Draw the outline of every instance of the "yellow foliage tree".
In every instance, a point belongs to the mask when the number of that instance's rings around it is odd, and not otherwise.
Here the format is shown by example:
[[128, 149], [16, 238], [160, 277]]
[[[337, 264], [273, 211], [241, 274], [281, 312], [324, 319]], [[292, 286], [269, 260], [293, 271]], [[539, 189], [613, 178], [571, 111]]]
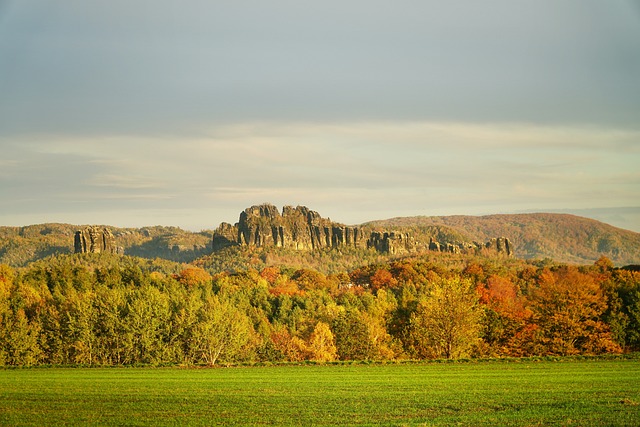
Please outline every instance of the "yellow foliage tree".
[[418, 354], [424, 357], [443, 357], [448, 359], [468, 356], [479, 340], [481, 312], [477, 295], [472, 284], [469, 280], [456, 277], [442, 279], [431, 284], [431, 289], [425, 298], [419, 302], [418, 306], [410, 321], [413, 338]]
[[333, 334], [328, 324], [322, 322], [318, 322], [309, 340], [308, 349], [312, 360], [320, 361], [324, 362], [336, 360], [337, 356], [337, 351]]

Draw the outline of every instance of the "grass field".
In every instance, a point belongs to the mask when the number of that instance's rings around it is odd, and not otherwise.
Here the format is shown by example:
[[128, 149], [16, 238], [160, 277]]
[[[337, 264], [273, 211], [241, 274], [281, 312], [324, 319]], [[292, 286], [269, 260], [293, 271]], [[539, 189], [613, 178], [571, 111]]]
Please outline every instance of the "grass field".
[[534, 361], [402, 364], [374, 364], [249, 367], [205, 369], [155, 368], [45, 368], [0, 370], [0, 425], [287, 425], [322, 426], [349, 425], [527, 426], [548, 425], [581, 426], [640, 426], [640, 360], [589, 360], [563, 361]]

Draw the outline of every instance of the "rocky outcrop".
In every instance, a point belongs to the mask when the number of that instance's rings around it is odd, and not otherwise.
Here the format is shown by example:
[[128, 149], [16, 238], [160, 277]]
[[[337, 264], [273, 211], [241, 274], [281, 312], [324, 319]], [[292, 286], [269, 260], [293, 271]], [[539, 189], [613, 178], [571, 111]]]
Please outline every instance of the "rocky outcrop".
[[408, 233], [384, 232], [372, 232], [367, 242], [367, 246], [375, 249], [379, 252], [393, 254], [393, 255], [409, 253], [413, 252], [417, 249], [416, 242], [410, 237]]
[[452, 253], [491, 253], [511, 255], [511, 245], [508, 239], [504, 238], [493, 239], [485, 244], [476, 243], [438, 242], [432, 238], [428, 245], [416, 241], [410, 234], [396, 231], [370, 231], [366, 234], [361, 227], [335, 223], [304, 206], [284, 206], [281, 214], [272, 204], [254, 205], [240, 213], [239, 221], [234, 225], [223, 223], [214, 231], [212, 246], [214, 251], [230, 246], [236, 245], [262, 247], [279, 247], [300, 250], [311, 250], [325, 248], [351, 247], [358, 248], [373, 248], [379, 252], [395, 255], [407, 254], [425, 250]]
[[485, 243], [474, 242], [468, 243], [465, 242], [443, 243], [435, 241], [431, 237], [428, 247], [430, 251], [453, 253], [474, 254], [497, 255], [509, 257], [513, 256], [512, 246], [510, 240], [504, 237], [494, 238]]
[[101, 228], [97, 226], [91, 226], [75, 232], [74, 244], [75, 253], [121, 253], [122, 251], [116, 245], [114, 236], [108, 228]]
[[216, 251], [222, 249], [226, 247], [231, 246], [238, 244], [238, 232], [237, 223], [236, 226], [223, 222], [215, 231], [213, 235], [212, 246], [213, 250]]
[[298, 250], [309, 250], [344, 246], [361, 247], [366, 247], [366, 242], [359, 228], [342, 225], [321, 217], [317, 212], [311, 210], [304, 206], [285, 206], [281, 214], [275, 206], [268, 204], [263, 204], [250, 207], [241, 212], [239, 222], [234, 225], [223, 223], [214, 231], [212, 249], [217, 250], [232, 245], [243, 245], [261, 247], [275, 247], [290, 248]]
[[493, 252], [500, 254], [504, 254], [510, 257], [513, 252], [511, 243], [509, 239], [504, 237], [500, 237], [498, 238], [494, 238], [489, 241], [485, 243], [485, 248]]

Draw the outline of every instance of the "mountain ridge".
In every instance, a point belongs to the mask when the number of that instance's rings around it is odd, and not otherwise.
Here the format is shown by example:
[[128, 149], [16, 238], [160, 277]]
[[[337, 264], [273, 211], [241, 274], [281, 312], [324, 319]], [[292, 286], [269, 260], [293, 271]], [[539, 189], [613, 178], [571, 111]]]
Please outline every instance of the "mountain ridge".
[[394, 255], [413, 254], [426, 251], [472, 254], [478, 254], [482, 251], [485, 255], [508, 256], [512, 255], [508, 238], [500, 237], [492, 237], [486, 242], [471, 241], [457, 236], [453, 238], [440, 230], [423, 230], [420, 236], [401, 231], [390, 231], [359, 226], [348, 226], [322, 217], [319, 213], [304, 206], [284, 206], [281, 214], [276, 206], [267, 203], [250, 207], [240, 213], [238, 222], [234, 224], [222, 223], [214, 232], [212, 247], [214, 252], [229, 246], [275, 247], [306, 251], [324, 249], [337, 249], [350, 247], [356, 249], [374, 249], [379, 252]]
[[[540, 259], [549, 258], [555, 261], [579, 264], [592, 263], [604, 254], [617, 265], [640, 264], [640, 233], [619, 228], [599, 221], [571, 214], [538, 212], [540, 213], [496, 214], [477, 216], [468, 215], [399, 217], [365, 222], [357, 226], [366, 231], [382, 231], [407, 233], [417, 240], [423, 239], [427, 243], [429, 238], [458, 241], [484, 241], [500, 236], [510, 239], [514, 249], [514, 257], [525, 259]], [[201, 257], [212, 254], [214, 230], [195, 232], [169, 226], [153, 226], [137, 228], [125, 228], [106, 226], [111, 229], [119, 246], [124, 248], [125, 254], [147, 258], [162, 258], [179, 262], [192, 262]], [[16, 227], [0, 226], [0, 262], [14, 266], [22, 266], [54, 254], [74, 253], [74, 234], [84, 226], [60, 223], [47, 223]]]

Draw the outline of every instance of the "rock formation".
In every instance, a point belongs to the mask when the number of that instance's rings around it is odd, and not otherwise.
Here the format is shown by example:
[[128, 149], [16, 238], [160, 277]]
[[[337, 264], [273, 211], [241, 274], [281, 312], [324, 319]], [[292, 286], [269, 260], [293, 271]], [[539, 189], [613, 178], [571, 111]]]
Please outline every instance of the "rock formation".
[[508, 256], [512, 256], [512, 248], [511, 243], [508, 238], [502, 237], [494, 238], [489, 241], [485, 243], [485, 248], [489, 249], [490, 251], [494, 251], [499, 254], [504, 254]]
[[121, 252], [117, 247], [115, 243], [115, 238], [109, 229], [96, 226], [91, 226], [79, 231], [76, 231], [74, 241], [75, 253], [99, 253], [103, 252], [112, 253], [119, 253]]
[[366, 246], [374, 248], [379, 252], [392, 254], [394, 255], [414, 252], [417, 248], [416, 243], [409, 235], [408, 233], [384, 232], [372, 232]]
[[485, 243], [474, 242], [470, 243], [462, 242], [446, 243], [442, 243], [435, 241], [431, 237], [428, 248], [431, 251], [453, 253], [465, 253], [476, 254], [483, 253], [489, 255], [497, 255], [511, 257], [513, 254], [511, 242], [508, 238], [502, 237], [494, 238]]
[[351, 227], [340, 224], [334, 223], [329, 219], [322, 218], [318, 213], [303, 206], [294, 207], [285, 205], [281, 215], [275, 206], [268, 204], [262, 204], [245, 209], [240, 215], [239, 222], [234, 225], [223, 223], [215, 230], [213, 238], [213, 249], [217, 250], [232, 245], [244, 245], [262, 247], [270, 246], [306, 250], [343, 246], [366, 247], [366, 242], [358, 227]]
[[216, 229], [213, 236], [212, 247], [214, 251], [230, 246], [240, 245], [245, 246], [289, 248], [299, 250], [311, 250], [325, 248], [349, 247], [358, 248], [373, 248], [379, 252], [399, 255], [412, 253], [423, 250], [453, 253], [490, 253], [511, 255], [511, 245], [508, 239], [504, 238], [493, 239], [485, 244], [452, 242], [438, 242], [431, 239], [428, 245], [418, 244], [414, 238], [407, 233], [395, 231], [370, 231], [367, 236], [361, 227], [335, 223], [304, 206], [284, 206], [281, 214], [272, 204], [254, 205], [240, 213], [239, 222], [234, 225], [223, 223]]
[[230, 246], [238, 244], [238, 230], [237, 225], [235, 226], [225, 222], [223, 222], [215, 231], [213, 235], [212, 247], [214, 251]]

